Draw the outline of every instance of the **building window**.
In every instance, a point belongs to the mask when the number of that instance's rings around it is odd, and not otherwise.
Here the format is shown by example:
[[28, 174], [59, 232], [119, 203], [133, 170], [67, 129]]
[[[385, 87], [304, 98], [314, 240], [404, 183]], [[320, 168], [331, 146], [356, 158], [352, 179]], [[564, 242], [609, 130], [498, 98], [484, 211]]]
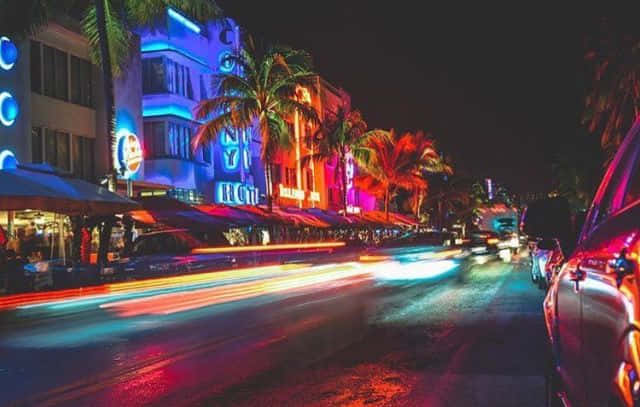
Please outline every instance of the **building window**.
[[207, 99], [208, 98], [207, 93], [207, 88], [205, 84], [205, 75], [201, 74], [200, 77], [200, 99], [203, 100]]
[[71, 102], [88, 107], [92, 107], [92, 66], [90, 62], [86, 60], [73, 56], [71, 56], [70, 60], [71, 70]]
[[69, 134], [62, 132], [56, 132], [57, 143], [57, 166], [62, 169], [66, 171], [70, 171], [70, 155]]
[[45, 153], [43, 161], [55, 167], [57, 166], [57, 140], [55, 131], [47, 128], [45, 131]]
[[144, 122], [144, 137], [145, 151], [148, 158], [166, 157], [165, 140], [165, 123], [161, 121], [159, 122]]
[[192, 152], [191, 145], [193, 134], [190, 126], [172, 122], [154, 122], [148, 122], [144, 124], [145, 144], [145, 149], [148, 158], [175, 158], [189, 160], [197, 159], [202, 160], [201, 153], [200, 149], [195, 156]]
[[153, 58], [143, 59], [142, 63], [143, 71], [143, 94], [149, 94], [166, 93], [167, 89], [165, 79], [165, 68], [162, 57]]
[[31, 91], [38, 93], [42, 93], [42, 87], [41, 72], [42, 68], [41, 49], [41, 43], [36, 41], [31, 41], [30, 46], [30, 53], [31, 62], [30, 60], [31, 83]]
[[311, 169], [307, 169], [305, 173], [306, 173], [306, 186], [307, 190], [313, 191], [314, 190], [313, 186], [314, 180], [314, 175], [312, 170]]
[[211, 143], [209, 142], [205, 142], [202, 146], [203, 161], [208, 164], [212, 164], [211, 149]]
[[92, 180], [94, 178], [95, 170], [95, 140], [92, 138], [83, 138], [82, 144], [83, 148], [83, 171], [82, 176], [86, 179]]
[[32, 163], [39, 164], [43, 162], [42, 128], [36, 127], [32, 127], [31, 138]]
[[151, 58], [143, 59], [142, 63], [143, 67], [143, 90], [144, 94], [148, 94], [171, 93], [183, 96], [190, 99], [194, 98], [190, 72], [189, 68], [175, 62], [165, 57]]
[[295, 168], [285, 168], [285, 186], [292, 187], [296, 187], [296, 172]]
[[67, 53], [45, 45], [43, 46], [44, 78], [44, 95], [67, 101], [68, 99], [68, 72]]

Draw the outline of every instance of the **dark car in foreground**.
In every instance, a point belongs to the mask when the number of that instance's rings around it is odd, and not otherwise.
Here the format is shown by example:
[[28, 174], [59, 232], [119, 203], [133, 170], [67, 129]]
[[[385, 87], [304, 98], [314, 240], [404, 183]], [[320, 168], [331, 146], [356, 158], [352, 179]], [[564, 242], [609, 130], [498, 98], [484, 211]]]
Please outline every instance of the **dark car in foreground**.
[[549, 288], [543, 307], [553, 355], [549, 377], [549, 405], [587, 406], [640, 406], [640, 278], [638, 267], [640, 248], [640, 122], [637, 122], [624, 141], [604, 176], [584, 223], [576, 247]]
[[193, 255], [193, 250], [204, 247], [203, 243], [185, 230], [179, 229], [173, 229], [149, 233], [139, 236], [134, 242], [131, 256], [121, 260], [119, 266], [116, 271], [117, 277], [139, 277], [191, 273], [210, 269], [232, 267], [236, 261], [235, 256], [224, 254]]

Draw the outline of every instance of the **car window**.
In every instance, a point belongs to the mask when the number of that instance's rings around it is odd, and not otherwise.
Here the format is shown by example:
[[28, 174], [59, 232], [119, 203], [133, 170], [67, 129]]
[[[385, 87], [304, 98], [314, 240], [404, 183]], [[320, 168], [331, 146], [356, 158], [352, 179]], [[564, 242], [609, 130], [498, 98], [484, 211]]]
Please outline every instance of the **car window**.
[[147, 243], [148, 239], [144, 237], [140, 237], [142, 238], [138, 238], [134, 244], [133, 249], [133, 255], [136, 256], [142, 256], [146, 254], [148, 250], [147, 245], [148, 247]]
[[636, 152], [632, 169], [630, 173], [629, 181], [627, 187], [625, 194], [623, 207], [640, 200], [640, 154]]
[[622, 207], [624, 203], [622, 192], [628, 181], [632, 166], [635, 162], [639, 146], [637, 141], [639, 134], [636, 129], [636, 134], [631, 135], [631, 139], [622, 144], [625, 150], [621, 150], [618, 154], [622, 154], [618, 162], [606, 184], [604, 192], [599, 201], [595, 202], [585, 224], [587, 235], [599, 224], [608, 218], [613, 213]]

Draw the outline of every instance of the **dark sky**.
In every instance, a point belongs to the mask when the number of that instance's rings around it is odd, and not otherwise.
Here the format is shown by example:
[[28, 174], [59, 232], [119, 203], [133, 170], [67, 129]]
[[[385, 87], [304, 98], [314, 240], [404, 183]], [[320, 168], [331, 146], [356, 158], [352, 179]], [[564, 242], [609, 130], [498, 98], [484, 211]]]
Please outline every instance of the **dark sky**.
[[521, 1], [508, 8], [491, 9], [460, 4], [444, 9], [425, 6], [429, 2], [406, 1], [279, 1], [221, 0], [220, 5], [246, 29], [255, 35], [307, 50], [313, 54], [317, 71], [331, 82], [351, 92], [354, 107], [360, 109], [371, 127], [407, 130], [423, 129], [432, 132], [444, 152], [450, 154], [460, 172], [478, 176], [491, 176], [518, 191], [538, 191], [547, 189], [550, 182], [550, 157], [558, 143], [577, 133], [584, 92], [583, 41], [585, 34], [593, 30], [600, 17], [599, 12], [530, 8], [523, 8]]

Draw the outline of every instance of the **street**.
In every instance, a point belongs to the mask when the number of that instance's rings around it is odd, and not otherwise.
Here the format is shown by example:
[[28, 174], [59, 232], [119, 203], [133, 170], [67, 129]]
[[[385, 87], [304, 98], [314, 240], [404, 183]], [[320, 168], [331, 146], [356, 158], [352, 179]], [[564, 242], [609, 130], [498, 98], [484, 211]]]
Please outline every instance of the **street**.
[[[142, 288], [137, 284], [134, 292], [115, 292], [20, 306], [3, 312], [0, 345], [0, 404], [51, 405], [365, 405], [435, 405], [540, 406], [544, 401], [545, 336], [541, 311], [542, 292], [531, 284], [525, 266], [494, 261], [472, 265], [466, 261], [455, 267], [428, 251], [421, 255], [412, 254], [400, 261], [275, 266], [191, 276], [197, 282], [166, 281]], [[393, 272], [413, 279], [397, 279]], [[429, 272], [412, 276], [417, 270]]]

